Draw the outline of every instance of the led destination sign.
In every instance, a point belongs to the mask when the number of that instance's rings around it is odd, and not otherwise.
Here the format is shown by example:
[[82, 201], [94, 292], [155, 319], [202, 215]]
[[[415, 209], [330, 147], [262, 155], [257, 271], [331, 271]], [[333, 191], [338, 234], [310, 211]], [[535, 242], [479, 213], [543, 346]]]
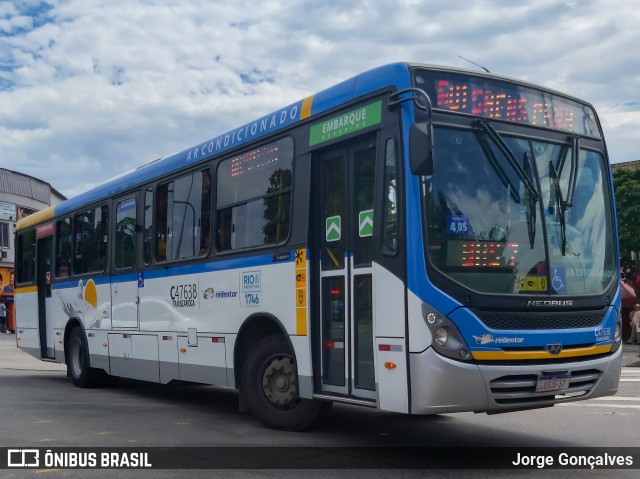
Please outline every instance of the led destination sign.
[[600, 138], [601, 136], [592, 108], [585, 104], [558, 96], [546, 91], [502, 80], [454, 73], [422, 70], [417, 70], [414, 76], [415, 87], [424, 89], [430, 97], [434, 108], [486, 117], [501, 120], [560, 130]]

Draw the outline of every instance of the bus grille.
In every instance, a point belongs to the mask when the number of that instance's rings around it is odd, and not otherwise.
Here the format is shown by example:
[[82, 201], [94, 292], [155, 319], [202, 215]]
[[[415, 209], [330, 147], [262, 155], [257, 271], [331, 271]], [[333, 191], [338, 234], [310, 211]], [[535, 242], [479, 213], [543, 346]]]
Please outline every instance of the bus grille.
[[490, 388], [494, 401], [500, 406], [520, 408], [548, 405], [571, 400], [589, 393], [598, 381], [601, 372], [594, 369], [583, 370], [571, 372], [569, 386], [566, 390], [551, 392], [536, 393], [537, 375], [533, 374], [504, 376], [490, 381]]
[[563, 312], [505, 313], [493, 311], [489, 312], [476, 310], [473, 311], [488, 328], [496, 330], [532, 330], [555, 329], [569, 329], [595, 327], [601, 324], [604, 319], [606, 309], [601, 311]]

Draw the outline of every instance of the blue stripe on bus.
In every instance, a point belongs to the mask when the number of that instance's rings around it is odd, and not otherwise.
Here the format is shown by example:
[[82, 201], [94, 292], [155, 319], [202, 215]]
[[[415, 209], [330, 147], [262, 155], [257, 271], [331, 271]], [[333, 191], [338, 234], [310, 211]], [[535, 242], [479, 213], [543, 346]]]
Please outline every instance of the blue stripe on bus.
[[63, 289], [74, 288], [78, 287], [79, 282], [82, 281], [84, 285], [91, 279], [96, 285], [100, 285], [109, 284], [111, 281], [109, 275], [100, 274], [100, 276], [86, 277], [78, 278], [73, 280], [62, 282], [52, 284], [52, 289]]
[[[265, 254], [256, 256], [194, 264], [173, 266], [151, 270], [142, 270], [143, 272], [145, 281], [151, 279], [215, 272], [238, 269], [244, 269], [261, 267], [273, 264], [285, 264], [295, 261], [295, 252], [293, 252], [288, 259], [274, 262], [273, 258], [273, 254]], [[138, 272], [110, 276], [106, 275], [88, 278], [79, 278], [75, 280], [54, 284], [52, 289], [62, 289], [77, 288], [81, 279], [85, 284], [89, 280], [93, 280], [96, 285], [102, 285], [112, 283], [119, 283], [133, 281], [138, 281]]]
[[[145, 280], [173, 276], [177, 276], [215, 272], [237, 269], [243, 269], [259, 267], [274, 264], [272, 254], [265, 254], [263, 255], [227, 260], [170, 267], [146, 271], [144, 273]], [[278, 261], [278, 264], [289, 263], [294, 261], [295, 255], [290, 255], [290, 260]]]
[[112, 274], [111, 278], [111, 282], [113, 283], [136, 282], [138, 281], [138, 274], [136, 271], [135, 273], [117, 274]]

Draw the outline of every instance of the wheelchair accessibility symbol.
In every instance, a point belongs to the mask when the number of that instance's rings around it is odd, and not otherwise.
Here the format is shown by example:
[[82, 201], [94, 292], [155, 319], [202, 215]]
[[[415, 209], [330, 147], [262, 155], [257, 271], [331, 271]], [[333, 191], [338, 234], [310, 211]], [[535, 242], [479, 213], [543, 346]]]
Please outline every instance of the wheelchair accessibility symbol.
[[566, 292], [566, 270], [563, 268], [552, 268], [551, 281], [551, 287], [555, 293], [562, 293]]

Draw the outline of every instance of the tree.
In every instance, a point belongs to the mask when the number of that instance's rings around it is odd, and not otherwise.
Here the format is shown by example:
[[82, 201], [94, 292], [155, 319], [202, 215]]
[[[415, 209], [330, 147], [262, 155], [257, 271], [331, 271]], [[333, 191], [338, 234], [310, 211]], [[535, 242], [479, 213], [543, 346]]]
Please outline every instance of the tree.
[[613, 172], [614, 186], [619, 234], [619, 243], [621, 256], [629, 260], [631, 251], [640, 252], [640, 170], [622, 169], [618, 169]]

